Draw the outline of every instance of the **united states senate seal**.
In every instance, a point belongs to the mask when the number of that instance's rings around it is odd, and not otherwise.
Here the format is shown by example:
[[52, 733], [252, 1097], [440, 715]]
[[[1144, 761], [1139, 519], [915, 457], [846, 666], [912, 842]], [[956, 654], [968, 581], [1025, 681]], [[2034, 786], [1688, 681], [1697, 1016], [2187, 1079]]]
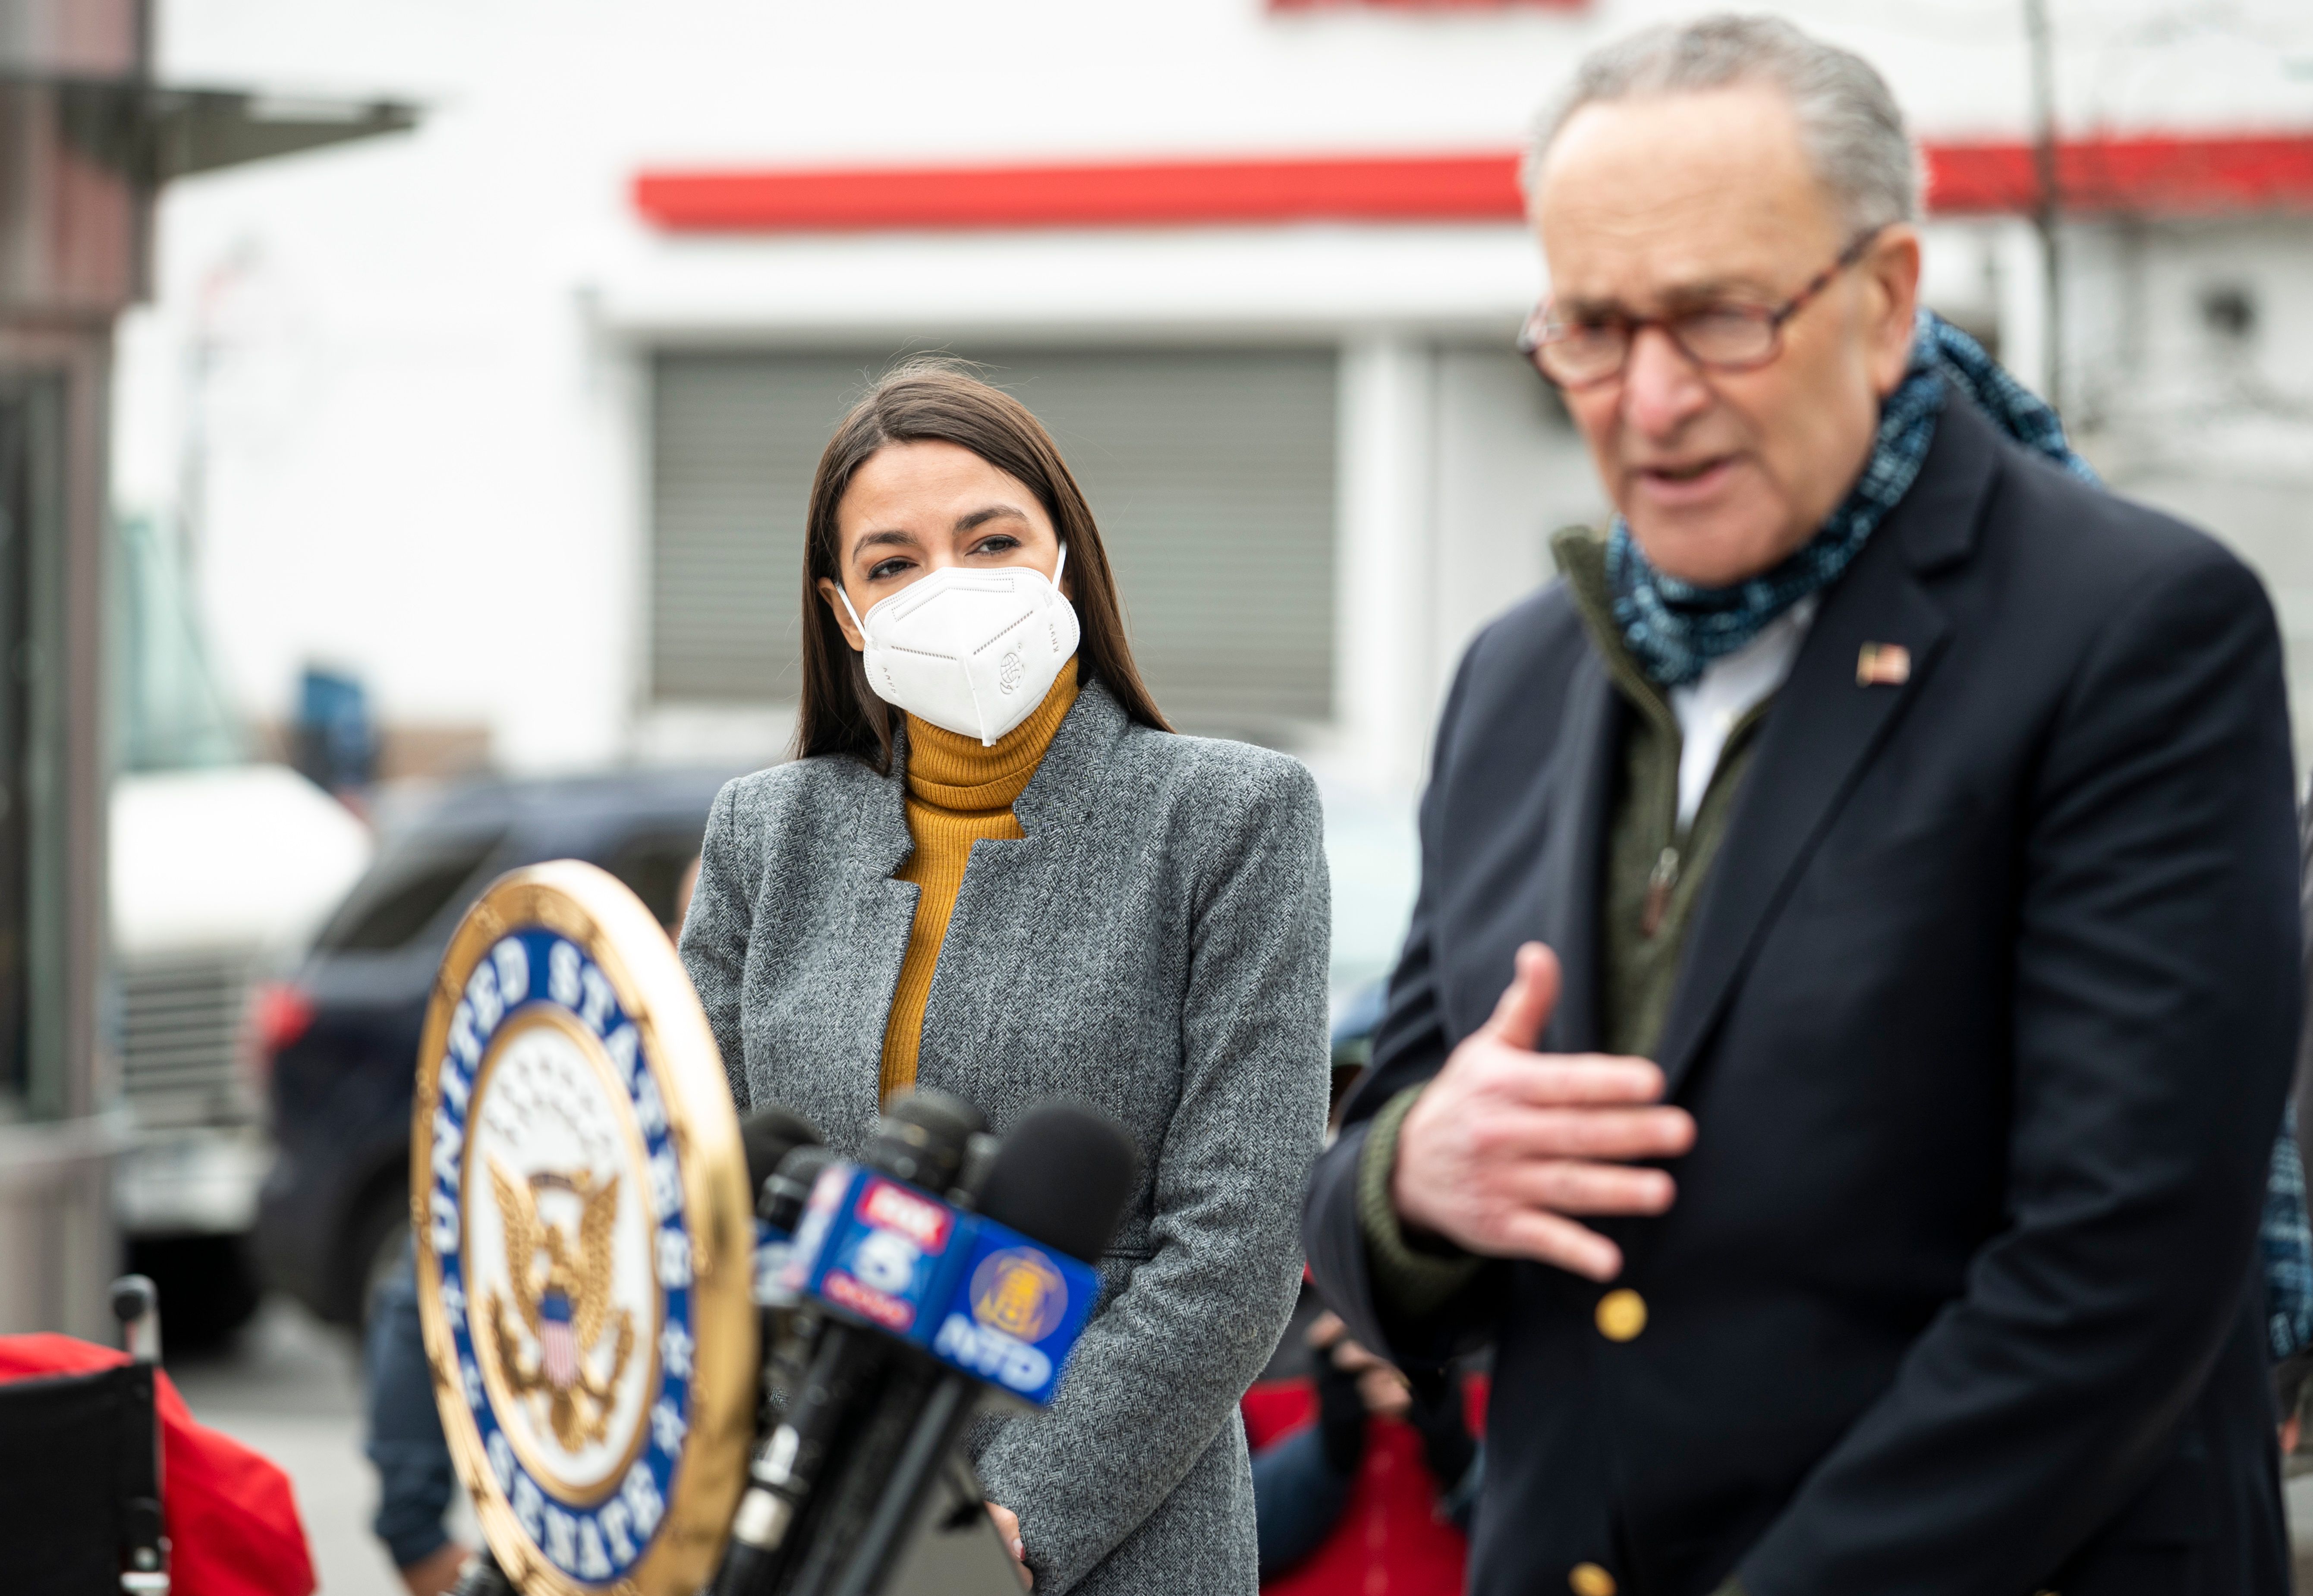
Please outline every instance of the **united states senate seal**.
[[458, 927], [440, 971], [423, 1032], [415, 1104], [411, 1186], [421, 1315], [446, 1437], [499, 1565], [528, 1596], [688, 1596], [711, 1575], [741, 1485], [753, 1415], [757, 1328], [751, 1298], [752, 1214], [738, 1126], [713, 1037], [672, 945], [639, 900], [607, 872], [572, 860], [517, 870], [494, 885]]

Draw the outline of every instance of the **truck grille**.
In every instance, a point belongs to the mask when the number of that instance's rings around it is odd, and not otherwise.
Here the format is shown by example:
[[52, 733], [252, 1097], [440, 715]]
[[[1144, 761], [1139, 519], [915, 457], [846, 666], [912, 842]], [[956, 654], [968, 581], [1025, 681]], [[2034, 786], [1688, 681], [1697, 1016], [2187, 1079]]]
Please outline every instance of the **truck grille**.
[[262, 1107], [242, 1065], [251, 970], [246, 957], [208, 956], [125, 963], [118, 968], [124, 1011], [121, 1055], [124, 1092], [138, 1125], [148, 1128], [242, 1124], [257, 1121]]

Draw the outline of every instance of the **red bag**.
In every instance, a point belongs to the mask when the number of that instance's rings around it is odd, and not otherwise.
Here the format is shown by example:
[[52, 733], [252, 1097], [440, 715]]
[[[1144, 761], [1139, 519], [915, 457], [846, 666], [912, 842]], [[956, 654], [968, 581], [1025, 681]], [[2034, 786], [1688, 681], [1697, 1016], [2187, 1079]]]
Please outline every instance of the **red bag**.
[[[155, 1371], [155, 1406], [162, 1430], [163, 1521], [171, 1548], [171, 1596], [310, 1596], [316, 1587], [308, 1546], [288, 1478], [279, 1468], [240, 1442], [196, 1423], [165, 1372]], [[0, 1381], [90, 1372], [127, 1362], [121, 1352], [57, 1334], [0, 1336]]]
[[[1364, 1459], [1340, 1521], [1332, 1535], [1306, 1561], [1262, 1584], [1263, 1596], [1458, 1596], [1464, 1587], [1467, 1543], [1461, 1531], [1438, 1519], [1419, 1435], [1412, 1427], [1395, 1419], [1368, 1417]], [[1255, 1384], [1241, 1403], [1249, 1446], [1259, 1451], [1315, 1421], [1316, 1405], [1313, 1381], [1304, 1377]], [[1482, 1432], [1486, 1383], [1474, 1378], [1466, 1383], [1464, 1395], [1473, 1434]]]

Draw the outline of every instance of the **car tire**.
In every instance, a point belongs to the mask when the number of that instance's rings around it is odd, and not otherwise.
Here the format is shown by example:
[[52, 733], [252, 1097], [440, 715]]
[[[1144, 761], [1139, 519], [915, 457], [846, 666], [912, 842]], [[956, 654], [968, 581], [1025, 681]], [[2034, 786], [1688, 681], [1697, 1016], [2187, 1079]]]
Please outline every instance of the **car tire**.
[[237, 1235], [182, 1235], [130, 1239], [127, 1248], [128, 1270], [149, 1276], [156, 1286], [164, 1353], [212, 1351], [224, 1344], [254, 1316], [262, 1298], [260, 1283], [244, 1237]]

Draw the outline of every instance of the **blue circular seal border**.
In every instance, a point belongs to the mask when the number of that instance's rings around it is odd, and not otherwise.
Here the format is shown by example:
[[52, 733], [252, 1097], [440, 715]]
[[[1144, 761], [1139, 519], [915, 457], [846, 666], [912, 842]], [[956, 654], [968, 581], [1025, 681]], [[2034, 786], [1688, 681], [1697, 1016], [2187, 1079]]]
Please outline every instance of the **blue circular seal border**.
[[[524, 1532], [558, 1570], [587, 1583], [607, 1583], [627, 1575], [642, 1559], [664, 1518], [690, 1421], [692, 1353], [697, 1345], [690, 1264], [693, 1249], [670, 1116], [642, 1050], [641, 1036], [601, 967], [571, 940], [544, 927], [524, 925], [499, 938], [475, 965], [455, 1010], [437, 1075], [426, 1220], [462, 1388], [494, 1477]], [[643, 1448], [611, 1490], [590, 1505], [570, 1501], [533, 1476], [516, 1455], [489, 1400], [472, 1345], [460, 1205], [467, 1115], [475, 1079], [497, 1036], [509, 1021], [543, 1003], [561, 1009], [600, 1041], [627, 1089], [648, 1160], [654, 1264], [662, 1308], [657, 1342], [658, 1387], [651, 1398]]]
[[[425, 1018], [412, 1106], [409, 1189], [420, 1319], [446, 1442], [498, 1564], [527, 1596], [693, 1596], [713, 1576], [745, 1478], [759, 1398], [759, 1318], [753, 1298], [754, 1204], [737, 1117], [716, 1037], [664, 927], [629, 888], [600, 867], [566, 859], [524, 867], [499, 878], [465, 914], [445, 950]], [[577, 1486], [545, 1477], [556, 1464], [502, 1425], [491, 1402], [506, 1398], [489, 1347], [477, 1358], [474, 1283], [460, 1232], [495, 1186], [471, 1161], [470, 1115], [486, 1108], [508, 1027], [564, 1030], [591, 1055], [594, 1091], [624, 1096], [631, 1116], [618, 1159], [641, 1189], [657, 1324], [636, 1326], [646, 1386], [613, 1471]]]

